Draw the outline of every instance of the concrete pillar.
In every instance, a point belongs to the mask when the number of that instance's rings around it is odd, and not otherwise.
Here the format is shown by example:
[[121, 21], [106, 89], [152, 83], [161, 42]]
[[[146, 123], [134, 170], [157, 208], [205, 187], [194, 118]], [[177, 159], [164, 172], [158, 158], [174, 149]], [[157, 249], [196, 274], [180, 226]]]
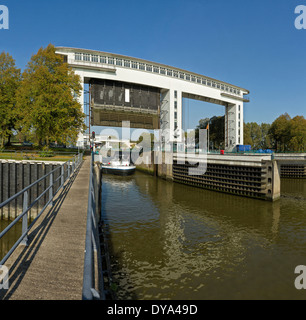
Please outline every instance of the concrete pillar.
[[225, 147], [227, 151], [232, 151], [235, 146], [239, 144], [241, 145], [244, 144], [243, 137], [243, 123], [244, 119], [243, 114], [243, 104], [244, 103], [240, 102], [236, 104], [228, 104], [228, 105], [225, 109]]
[[162, 152], [162, 162], [158, 164], [157, 165], [157, 175], [167, 180], [173, 180], [173, 153], [171, 152]]
[[238, 115], [238, 133], [240, 138], [240, 142], [239, 144], [243, 145], [244, 143], [244, 109], [243, 102], [242, 102], [238, 104], [238, 111], [240, 115], [240, 118]]
[[232, 104], [230, 106], [230, 104], [226, 107], [225, 114], [225, 122], [226, 120], [225, 127], [226, 133], [225, 135], [226, 139], [225, 144], [227, 152], [228, 151], [232, 151], [232, 150], [235, 146], [237, 143], [237, 106]]
[[[81, 93], [79, 97], [78, 96], [78, 101], [81, 105], [82, 110], [85, 114], [86, 109], [85, 111], [86, 106], [84, 104], [84, 78], [83, 73], [79, 72], [74, 72], [80, 77], [81, 81], [80, 80], [81, 86]], [[84, 137], [82, 133], [80, 132], [78, 136], [77, 143], [76, 143], [78, 147], [84, 148]], [[85, 123], [87, 124], [87, 119]]]
[[184, 137], [182, 131], [183, 122], [182, 115], [182, 92], [173, 88], [169, 90], [164, 90], [166, 89], [161, 90], [161, 96], [160, 119], [160, 127], [163, 133], [164, 141], [166, 144], [174, 142], [182, 142]]
[[176, 142], [182, 142], [184, 141], [183, 126], [183, 116], [182, 107], [183, 103], [182, 98], [182, 92], [178, 90], [177, 91], [177, 121], [178, 129]]
[[165, 152], [165, 156], [166, 170], [166, 179], [169, 180], [173, 180], [173, 153], [171, 152]]
[[163, 147], [170, 142], [170, 123], [171, 119], [170, 114], [170, 90], [161, 90], [161, 97], [160, 118], [161, 139]]
[[271, 201], [275, 201], [279, 199], [280, 197], [280, 188], [281, 184], [280, 175], [280, 166], [276, 160], [272, 160], [272, 161], [267, 162], [267, 180], [266, 195], [266, 199]]

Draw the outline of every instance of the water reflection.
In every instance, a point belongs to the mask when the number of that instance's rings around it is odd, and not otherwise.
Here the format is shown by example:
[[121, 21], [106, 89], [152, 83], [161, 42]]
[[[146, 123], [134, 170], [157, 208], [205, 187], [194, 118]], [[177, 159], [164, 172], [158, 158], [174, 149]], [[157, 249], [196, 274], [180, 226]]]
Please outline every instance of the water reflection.
[[118, 177], [104, 175], [103, 180], [103, 213], [110, 230], [110, 238], [113, 255], [114, 277], [119, 284], [118, 299], [149, 299], [306, 299], [306, 292], [295, 289], [294, 284], [295, 275], [294, 270], [297, 265], [306, 263], [306, 180], [282, 181], [282, 197], [280, 201], [273, 203], [223, 194], [172, 183], [137, 172], [133, 177]]

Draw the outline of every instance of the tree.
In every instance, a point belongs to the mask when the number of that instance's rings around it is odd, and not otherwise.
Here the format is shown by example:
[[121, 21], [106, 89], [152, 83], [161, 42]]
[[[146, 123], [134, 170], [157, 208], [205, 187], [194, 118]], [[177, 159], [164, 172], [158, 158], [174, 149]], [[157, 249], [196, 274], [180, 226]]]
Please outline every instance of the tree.
[[10, 137], [14, 128], [15, 130], [16, 121], [18, 117], [18, 113], [16, 111], [16, 93], [18, 88], [20, 84], [21, 74], [20, 69], [16, 68], [14, 59], [8, 53], [2, 52], [0, 55], [0, 148], [3, 148], [6, 138], [10, 141]]
[[253, 149], [253, 143], [251, 135], [251, 127], [249, 123], [244, 123], [244, 132], [243, 130], [244, 136], [244, 144], [247, 145], [251, 145]]
[[290, 146], [290, 150], [295, 151], [305, 151], [306, 149], [306, 119], [302, 116], [297, 116], [291, 119], [291, 125], [290, 140], [289, 144]]
[[206, 118], [199, 120], [199, 125], [196, 127], [195, 132], [195, 139], [197, 144], [199, 141], [199, 129], [208, 129], [209, 131], [209, 141], [210, 145], [213, 144], [213, 147], [217, 149], [221, 146], [224, 147], [225, 133], [225, 117], [223, 116], [215, 116], [211, 118]]
[[268, 149], [272, 148], [272, 142], [271, 137], [269, 133], [270, 127], [271, 129], [271, 125], [266, 123], [262, 123], [260, 126], [261, 132], [261, 148], [264, 149]]
[[48, 147], [50, 142], [55, 141], [59, 143], [75, 142], [78, 134], [80, 130], [85, 129], [84, 120], [85, 116], [82, 111], [81, 104], [76, 100], [80, 95], [81, 87], [79, 76], [72, 71], [64, 61], [63, 57], [55, 53], [55, 47], [50, 43], [47, 48], [40, 48], [37, 54], [32, 56], [31, 60], [23, 73], [23, 77], [19, 91], [17, 95], [17, 108], [25, 115], [19, 124], [22, 128], [22, 132], [33, 132], [40, 144], [44, 144]]
[[246, 143], [247, 141], [250, 146], [251, 144], [252, 149], [259, 149], [261, 148], [261, 144], [262, 138], [260, 124], [259, 126], [256, 122], [252, 122], [250, 123], [246, 123], [244, 127], [245, 133], [246, 134], [248, 134], [248, 136], [245, 141], [245, 144], [248, 144]]
[[257, 149], [266, 149], [271, 148], [271, 139], [269, 134], [270, 124], [263, 123], [261, 124], [260, 125], [254, 122], [250, 122], [252, 123], [245, 123], [244, 126], [244, 144], [247, 145], [251, 145], [252, 149], [256, 150]]
[[272, 124], [270, 129], [269, 132], [271, 136], [274, 141], [274, 148], [278, 151], [285, 151], [289, 150], [289, 145], [291, 138], [291, 117], [286, 113], [277, 118]]
[[217, 149], [221, 146], [224, 147], [225, 133], [225, 117], [223, 116], [215, 116], [210, 119], [209, 132], [209, 140], [213, 143], [213, 147]]

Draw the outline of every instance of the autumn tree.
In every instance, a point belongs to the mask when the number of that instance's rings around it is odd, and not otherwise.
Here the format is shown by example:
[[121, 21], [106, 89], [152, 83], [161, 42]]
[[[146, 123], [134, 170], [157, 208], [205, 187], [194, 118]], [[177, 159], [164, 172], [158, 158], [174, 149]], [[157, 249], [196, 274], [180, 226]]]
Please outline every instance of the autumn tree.
[[84, 128], [84, 115], [82, 111], [81, 105], [77, 100], [80, 94], [82, 88], [79, 76], [74, 73], [64, 61], [63, 57], [55, 53], [55, 47], [51, 44], [46, 48], [40, 48], [37, 54], [33, 55], [23, 74], [20, 89], [17, 95], [17, 107], [24, 116], [20, 122], [23, 133], [29, 132], [34, 133], [39, 143], [48, 146], [50, 142], [55, 141], [66, 144], [68, 142], [72, 143], [76, 141], [78, 133]]
[[0, 149], [4, 146], [6, 138], [9, 142], [12, 134], [12, 130], [15, 129], [16, 123], [18, 117], [18, 113], [16, 111], [16, 93], [18, 88], [20, 84], [21, 74], [20, 69], [16, 68], [15, 64], [15, 60], [8, 53], [2, 52], [0, 55]]

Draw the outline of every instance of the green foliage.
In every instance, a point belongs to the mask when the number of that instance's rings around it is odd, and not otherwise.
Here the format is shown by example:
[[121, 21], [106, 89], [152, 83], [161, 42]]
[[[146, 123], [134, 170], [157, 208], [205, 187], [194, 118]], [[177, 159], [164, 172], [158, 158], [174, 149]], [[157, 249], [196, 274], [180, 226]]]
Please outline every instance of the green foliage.
[[[272, 149], [283, 152], [288, 151], [297, 152], [306, 151], [306, 119], [302, 116], [297, 116], [291, 119], [292, 118], [286, 113], [277, 118], [272, 124], [265, 123], [257, 124], [256, 122], [244, 123], [244, 145], [251, 145], [253, 150], [264, 149]], [[224, 143], [224, 117], [214, 117], [210, 119], [208, 118], [199, 120], [199, 124], [195, 130], [196, 137], [198, 139], [199, 129], [206, 129], [209, 123], [209, 130], [210, 142], [214, 142], [214, 147], [217, 148]]]
[[277, 118], [272, 124], [270, 129], [269, 132], [273, 140], [274, 148], [278, 151], [285, 151], [289, 150], [290, 135], [291, 135], [290, 131], [291, 131], [290, 127], [291, 117], [286, 113]]
[[213, 148], [219, 149], [220, 147], [224, 149], [225, 129], [225, 117], [223, 116], [218, 116], [220, 117], [214, 116], [216, 117], [202, 119], [199, 121], [199, 125], [196, 127], [195, 131], [195, 135], [196, 143], [198, 143], [199, 137], [199, 129], [208, 129], [209, 127], [209, 137], [210, 145], [213, 144]]
[[110, 290], [113, 291], [115, 294], [118, 290], [118, 285], [116, 283], [112, 282], [111, 281]]
[[277, 118], [272, 124], [269, 133], [273, 141], [275, 150], [278, 151], [293, 151], [297, 152], [306, 150], [306, 119], [302, 116], [297, 116], [292, 118], [286, 113]]
[[256, 150], [261, 149], [268, 149], [272, 147], [271, 139], [269, 134], [270, 124], [263, 123], [260, 125], [254, 122], [250, 122], [252, 123], [245, 123], [244, 126], [244, 144], [247, 145], [251, 145], [252, 149]]
[[281, 115], [271, 124], [267, 124], [263, 123], [260, 125], [254, 122], [244, 124], [244, 144], [248, 144], [252, 146], [253, 149], [265, 149], [269, 148], [280, 152], [284, 152], [288, 151], [297, 152], [306, 150], [306, 119], [302, 116], [297, 116], [291, 119], [292, 118], [286, 113]]
[[52, 157], [56, 154], [46, 146], [45, 146], [39, 154], [39, 156], [44, 158], [47, 157]]
[[291, 136], [289, 144], [291, 150], [298, 151], [306, 151], [306, 119], [302, 116], [295, 116], [291, 121], [291, 126], [290, 130]]
[[13, 129], [16, 129], [16, 122], [18, 118], [18, 112], [16, 112], [16, 93], [18, 88], [20, 84], [21, 76], [20, 69], [16, 68], [15, 61], [8, 53], [2, 52], [0, 55], [0, 147], [3, 148], [6, 139], [9, 139]]
[[26, 134], [30, 133], [35, 136], [40, 145], [46, 144], [48, 146], [53, 141], [60, 143], [75, 142], [79, 131], [84, 128], [84, 115], [81, 109], [81, 106], [76, 97], [80, 96], [80, 92], [82, 88], [79, 77], [69, 68], [67, 63], [64, 63], [63, 57], [56, 54], [54, 46], [50, 44], [47, 48], [41, 48], [36, 55], [33, 55], [24, 72], [20, 88], [17, 95], [17, 110], [25, 116], [19, 122], [22, 133]]

